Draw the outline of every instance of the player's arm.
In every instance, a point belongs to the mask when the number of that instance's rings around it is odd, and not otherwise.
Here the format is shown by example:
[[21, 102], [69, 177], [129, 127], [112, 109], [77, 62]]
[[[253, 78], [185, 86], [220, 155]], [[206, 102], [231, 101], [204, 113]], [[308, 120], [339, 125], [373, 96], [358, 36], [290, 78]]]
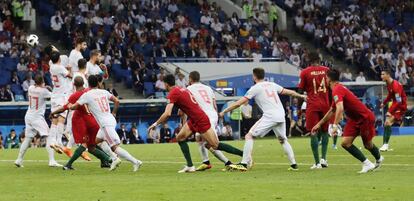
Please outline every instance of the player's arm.
[[249, 99], [245, 97], [243, 97], [237, 101], [234, 103], [233, 103], [228, 107], [221, 112], [219, 113], [219, 117], [224, 117], [225, 114], [232, 111], [237, 108], [246, 103], [250, 100]]
[[117, 117], [116, 116], [117, 112], [119, 108], [120, 103], [119, 100], [119, 99], [112, 95], [110, 98], [110, 102], [111, 100], [114, 104], [114, 106], [112, 112], [113, 116]]
[[389, 92], [388, 93], [387, 97], [386, 97], [381, 105], [381, 108], [385, 106], [391, 99], [392, 98], [392, 94], [393, 93]]
[[184, 124], [187, 120], [187, 116], [183, 111], [179, 109], [178, 112], [178, 114], [181, 120], [181, 123]]
[[107, 67], [103, 64], [99, 65], [99, 66], [103, 73], [103, 75], [102, 75], [104, 79], [108, 79], [109, 77], [109, 75]]
[[311, 133], [312, 134], [318, 133], [317, 132], [321, 127], [324, 124], [331, 119], [334, 114], [334, 112], [335, 112], [333, 108], [330, 108], [330, 109], [320, 121], [312, 128]]
[[56, 115], [61, 113], [67, 110], [69, 110], [69, 108], [73, 105], [70, 103], [68, 103], [62, 107], [59, 108], [51, 113], [49, 116], [50, 119], [57, 118], [57, 116]]
[[166, 107], [164, 113], [160, 116], [158, 120], [149, 127], [148, 130], [149, 131], [153, 129], [161, 123], [165, 122], [170, 116], [171, 116], [174, 105], [174, 103], [168, 103]]
[[75, 110], [77, 109], [82, 105], [78, 102], [75, 102], [77, 103], [73, 104], [69, 107], [67, 107], [71, 110]]
[[307, 96], [305, 95], [300, 94], [295, 91], [284, 88], [281, 92], [280, 94], [282, 95], [286, 95], [299, 98], [302, 99], [306, 99]]

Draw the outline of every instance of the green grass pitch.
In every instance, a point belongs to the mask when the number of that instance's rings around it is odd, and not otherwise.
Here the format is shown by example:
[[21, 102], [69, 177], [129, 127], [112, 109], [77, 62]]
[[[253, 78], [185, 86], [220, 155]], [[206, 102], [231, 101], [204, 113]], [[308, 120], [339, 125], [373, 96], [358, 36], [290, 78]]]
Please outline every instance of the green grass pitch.
[[[29, 149], [25, 158], [24, 168], [16, 168], [13, 164], [19, 150], [0, 150], [0, 200], [99, 200], [103, 201], [122, 200], [227, 200], [341, 200], [414, 200], [414, 136], [391, 137], [391, 146], [394, 150], [383, 154], [385, 158], [384, 164], [380, 170], [363, 175], [357, 174], [361, 167], [360, 163], [341, 148], [334, 150], [329, 146], [328, 158], [329, 168], [320, 170], [310, 170], [309, 168], [313, 161], [308, 138], [290, 139], [301, 171], [295, 172], [287, 172], [288, 162], [278, 142], [273, 138], [269, 138], [255, 141], [254, 154], [255, 166], [249, 172], [222, 172], [223, 164], [212, 158], [213, 169], [207, 171], [188, 174], [178, 174], [177, 172], [185, 163], [177, 144], [164, 144], [123, 146], [139, 159], [143, 160], [144, 164], [139, 172], [133, 173], [131, 164], [124, 161], [118, 170], [110, 172], [105, 169], [98, 168], [99, 164], [95, 158], [90, 162], [85, 162], [81, 159], [74, 163], [75, 171], [64, 171], [59, 168], [49, 168], [46, 161], [47, 155], [45, 149]], [[194, 162], [198, 165], [200, 158], [196, 144], [190, 142], [190, 148]], [[244, 145], [242, 141], [229, 142], [240, 148]], [[240, 158], [225, 154], [234, 162], [239, 162]], [[377, 147], [381, 145], [382, 138], [378, 136], [375, 140]], [[57, 158], [62, 163], [68, 159], [60, 154]], [[361, 147], [361, 139], [357, 138], [357, 145]], [[363, 152], [373, 161], [373, 157], [367, 152]]]

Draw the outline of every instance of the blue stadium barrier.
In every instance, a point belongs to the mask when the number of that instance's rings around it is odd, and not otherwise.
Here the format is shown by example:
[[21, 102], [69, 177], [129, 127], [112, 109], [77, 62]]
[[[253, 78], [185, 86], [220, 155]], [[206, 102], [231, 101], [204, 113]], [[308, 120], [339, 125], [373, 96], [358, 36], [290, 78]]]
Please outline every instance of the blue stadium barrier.
[[[410, 126], [412, 127], [392, 127], [392, 135], [413, 135], [414, 133], [414, 126]], [[379, 135], [383, 135], [384, 133], [384, 129], [383, 127], [379, 127], [377, 130], [377, 134]]]

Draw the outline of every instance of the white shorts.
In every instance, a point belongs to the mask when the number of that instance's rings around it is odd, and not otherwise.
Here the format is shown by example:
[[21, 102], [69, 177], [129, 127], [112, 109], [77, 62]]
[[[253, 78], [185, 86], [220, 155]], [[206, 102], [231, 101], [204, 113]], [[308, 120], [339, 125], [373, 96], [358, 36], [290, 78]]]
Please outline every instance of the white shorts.
[[263, 137], [267, 134], [272, 130], [273, 130], [276, 136], [280, 139], [286, 140], [287, 139], [286, 134], [286, 126], [285, 122], [276, 122], [272, 119], [264, 117], [262, 117], [252, 126], [249, 132], [255, 137]]
[[[57, 96], [53, 97], [52, 95], [51, 102], [51, 111], [53, 112], [61, 107], [62, 107], [66, 104], [68, 100], [68, 96], [64, 95], [65, 96], [61, 95], [63, 96]], [[64, 117], [66, 117], [67, 113], [67, 111], [64, 112], [60, 114], [60, 115]]]
[[25, 136], [28, 137], [35, 137], [38, 132], [40, 136], [48, 136], [49, 132], [49, 127], [44, 117], [39, 116], [35, 117], [32, 116], [28, 117], [26, 115], [25, 120]]
[[101, 127], [98, 132], [96, 138], [102, 139], [106, 141], [109, 145], [111, 147], [113, 147], [115, 145], [119, 145], [121, 142], [119, 137], [115, 129], [115, 126], [104, 126], [106, 127]]

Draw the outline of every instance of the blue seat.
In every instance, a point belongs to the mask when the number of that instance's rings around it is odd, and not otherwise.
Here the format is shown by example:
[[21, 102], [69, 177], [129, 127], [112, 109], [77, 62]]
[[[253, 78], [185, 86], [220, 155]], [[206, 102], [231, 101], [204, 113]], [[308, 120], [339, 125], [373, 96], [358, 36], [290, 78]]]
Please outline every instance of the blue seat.
[[12, 91], [14, 95], [23, 95], [23, 90], [21, 86], [22, 85], [16, 84], [12, 84], [11, 87], [11, 91]]
[[154, 95], [155, 90], [154, 83], [152, 82], [144, 82], [144, 96], [146, 97], [150, 97], [148, 96]]
[[25, 101], [25, 100], [24, 96], [19, 94], [20, 95], [15, 95], [15, 100], [16, 102], [20, 102]]

